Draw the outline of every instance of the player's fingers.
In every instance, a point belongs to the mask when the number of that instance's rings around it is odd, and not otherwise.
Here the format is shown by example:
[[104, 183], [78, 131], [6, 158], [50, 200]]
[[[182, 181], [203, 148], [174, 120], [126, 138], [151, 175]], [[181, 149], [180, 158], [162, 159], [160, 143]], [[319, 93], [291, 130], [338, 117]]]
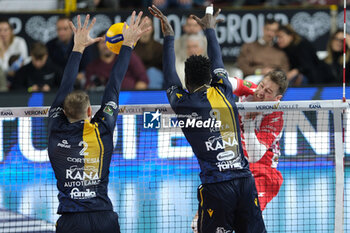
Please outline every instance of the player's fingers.
[[96, 21], [96, 17], [95, 19], [94, 17], [90, 24], [88, 28], [88, 31], [90, 31], [94, 25]]
[[161, 17], [163, 16], [163, 13], [154, 5], [152, 5], [152, 10], [155, 10], [153, 11]]
[[122, 33], [124, 33], [127, 28], [127, 25], [125, 21], [123, 25]]
[[198, 17], [194, 15], [190, 15], [191, 18], [194, 19], [199, 25], [201, 23], [201, 19]]
[[90, 18], [90, 16], [88, 13], [86, 17], [85, 16], [84, 26], [83, 24], [83, 29], [87, 28], [88, 23]]
[[69, 23], [70, 27], [75, 34], [76, 32], [76, 28], [72, 22], [71, 20]]
[[224, 20], [222, 19], [217, 19], [216, 22], [216, 24], [224, 22]]
[[78, 15], [77, 18], [77, 22], [78, 30], [81, 29], [81, 20], [80, 22], [81, 18], [80, 20], [80, 15]]
[[146, 29], [148, 25], [148, 17], [146, 17], [148, 16], [144, 17], [139, 26], [140, 29], [141, 27], [142, 31], [145, 27]]
[[215, 11], [214, 17], [217, 17], [221, 11], [220, 7], [216, 12]]
[[159, 17], [152, 7], [148, 7], [149, 12], [154, 16], [157, 17]]
[[134, 11], [133, 11], [131, 16], [130, 23], [130, 27], [132, 27], [134, 25], [135, 17], [136, 12]]
[[104, 37], [98, 37], [92, 40], [92, 44], [97, 42], [105, 40], [104, 39]]
[[137, 25], [138, 27], [141, 20], [142, 14], [143, 16], [143, 11], [140, 11], [136, 19], [135, 23], [136, 27]]
[[143, 29], [142, 30], [140, 34], [141, 35], [142, 35], [146, 32], [150, 31], [152, 28], [153, 27], [149, 26]]

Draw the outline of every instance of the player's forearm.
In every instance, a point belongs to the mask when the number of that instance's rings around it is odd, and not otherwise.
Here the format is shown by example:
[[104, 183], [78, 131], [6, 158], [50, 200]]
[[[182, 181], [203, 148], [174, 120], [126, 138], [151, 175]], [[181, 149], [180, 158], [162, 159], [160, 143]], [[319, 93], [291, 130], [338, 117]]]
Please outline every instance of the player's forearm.
[[132, 47], [122, 45], [121, 49], [116, 62], [113, 67], [109, 80], [106, 86], [103, 98], [103, 102], [107, 101], [112, 98], [113, 99], [119, 95], [121, 84], [124, 78], [128, 68], [131, 56], [132, 51]]
[[174, 85], [178, 86], [182, 86], [178, 76], [176, 72], [175, 63], [174, 41], [174, 36], [167, 36], [164, 38], [163, 51], [163, 71], [165, 80], [168, 86], [169, 87]]
[[58, 106], [62, 105], [65, 98], [69, 93], [73, 91], [73, 87], [78, 73], [80, 61], [81, 61], [82, 53], [73, 51], [70, 55], [70, 56], [66, 65], [58, 92], [56, 96], [56, 98], [52, 106]]
[[207, 39], [208, 45], [207, 44], [208, 55], [212, 65], [212, 70], [214, 70], [218, 68], [224, 68], [220, 46], [217, 40], [215, 30], [210, 28], [209, 28], [205, 30], [205, 34]]

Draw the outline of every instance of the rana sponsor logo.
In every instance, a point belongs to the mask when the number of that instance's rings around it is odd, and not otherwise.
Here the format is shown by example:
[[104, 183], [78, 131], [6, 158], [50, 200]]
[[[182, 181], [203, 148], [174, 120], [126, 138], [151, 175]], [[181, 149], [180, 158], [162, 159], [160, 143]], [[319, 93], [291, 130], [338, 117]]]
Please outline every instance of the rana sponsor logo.
[[320, 109], [321, 107], [320, 103], [311, 103], [313, 104], [309, 104], [309, 108], [312, 109]]
[[0, 112], [0, 116], [13, 116], [13, 112], [10, 110], [5, 110]]

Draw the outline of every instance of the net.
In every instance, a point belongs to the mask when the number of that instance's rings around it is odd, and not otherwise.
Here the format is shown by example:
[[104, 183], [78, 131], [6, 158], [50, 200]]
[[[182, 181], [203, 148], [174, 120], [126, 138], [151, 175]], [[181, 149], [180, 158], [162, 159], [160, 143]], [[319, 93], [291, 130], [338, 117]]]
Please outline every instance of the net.
[[[274, 152], [280, 151], [277, 169], [283, 175], [283, 182], [277, 195], [267, 204], [263, 213], [267, 232], [350, 232], [350, 167], [346, 166], [350, 159], [350, 136], [349, 132], [350, 120], [345, 111], [347, 104], [339, 101], [295, 102], [289, 101], [276, 103], [241, 103], [237, 104], [241, 116], [248, 118], [248, 113], [254, 115], [254, 119], [242, 119], [247, 150], [250, 157], [261, 152], [257, 146], [252, 145], [249, 136], [265, 130], [282, 127], [279, 144], [269, 149]], [[191, 232], [191, 221], [197, 210], [197, 188], [200, 183], [198, 163], [180, 129], [172, 126], [166, 127], [175, 117], [168, 105], [143, 105], [139, 106], [121, 106], [114, 135], [114, 151], [110, 168], [109, 196], [119, 217], [121, 232], [150, 232], [154, 233], [175, 232]], [[47, 155], [47, 106], [36, 108], [0, 108], [0, 232], [54, 232], [58, 206], [56, 180]], [[269, 120], [279, 124], [268, 124], [262, 131], [260, 127], [264, 118], [270, 114], [274, 116]], [[276, 117], [275, 113], [282, 113], [283, 125]], [[152, 121], [154, 113], [161, 113], [160, 117]], [[266, 183], [266, 193], [271, 189], [275, 188]], [[278, 159], [274, 157], [273, 161], [275, 165]], [[95, 112], [99, 106], [93, 106]], [[267, 173], [268, 169], [259, 171]], [[261, 167], [253, 168], [258, 171]], [[276, 178], [271, 174], [270, 179]]]

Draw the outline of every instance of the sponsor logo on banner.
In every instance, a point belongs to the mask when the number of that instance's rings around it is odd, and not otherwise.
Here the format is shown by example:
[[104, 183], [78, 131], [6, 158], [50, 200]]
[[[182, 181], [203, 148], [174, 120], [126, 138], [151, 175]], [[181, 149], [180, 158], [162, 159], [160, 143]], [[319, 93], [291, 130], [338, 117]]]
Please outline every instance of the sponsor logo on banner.
[[131, 113], [135, 114], [138, 113], [142, 113], [143, 111], [143, 109], [138, 107], [133, 107], [129, 106], [129, 107], [124, 106], [120, 108], [119, 109], [119, 113]]
[[46, 116], [48, 112], [49, 108], [45, 108], [47, 109], [39, 110], [28, 110], [24, 111], [25, 115], [28, 116]]
[[320, 103], [313, 103], [309, 105], [309, 108], [312, 109], [320, 109], [321, 107]]
[[245, 107], [241, 104], [236, 104], [238, 110], [245, 110]]
[[87, 199], [96, 197], [96, 192], [94, 191], [90, 191], [90, 189], [86, 189], [86, 191], [81, 191], [77, 188], [73, 188], [71, 191], [70, 196], [73, 199]]
[[168, 112], [168, 110], [165, 106], [164, 108], [155, 108], [154, 112], [155, 111], [158, 112], [156, 111], [163, 112]]
[[13, 112], [10, 110], [2, 110], [4, 111], [0, 111], [0, 116], [13, 116]]
[[275, 103], [277, 104], [269, 105], [260, 105], [256, 106], [256, 109], [259, 110], [274, 110], [291, 109], [298, 109], [298, 104], [285, 104]]
[[124, 105], [123, 107], [119, 108], [118, 113], [124, 113], [126, 108]]

